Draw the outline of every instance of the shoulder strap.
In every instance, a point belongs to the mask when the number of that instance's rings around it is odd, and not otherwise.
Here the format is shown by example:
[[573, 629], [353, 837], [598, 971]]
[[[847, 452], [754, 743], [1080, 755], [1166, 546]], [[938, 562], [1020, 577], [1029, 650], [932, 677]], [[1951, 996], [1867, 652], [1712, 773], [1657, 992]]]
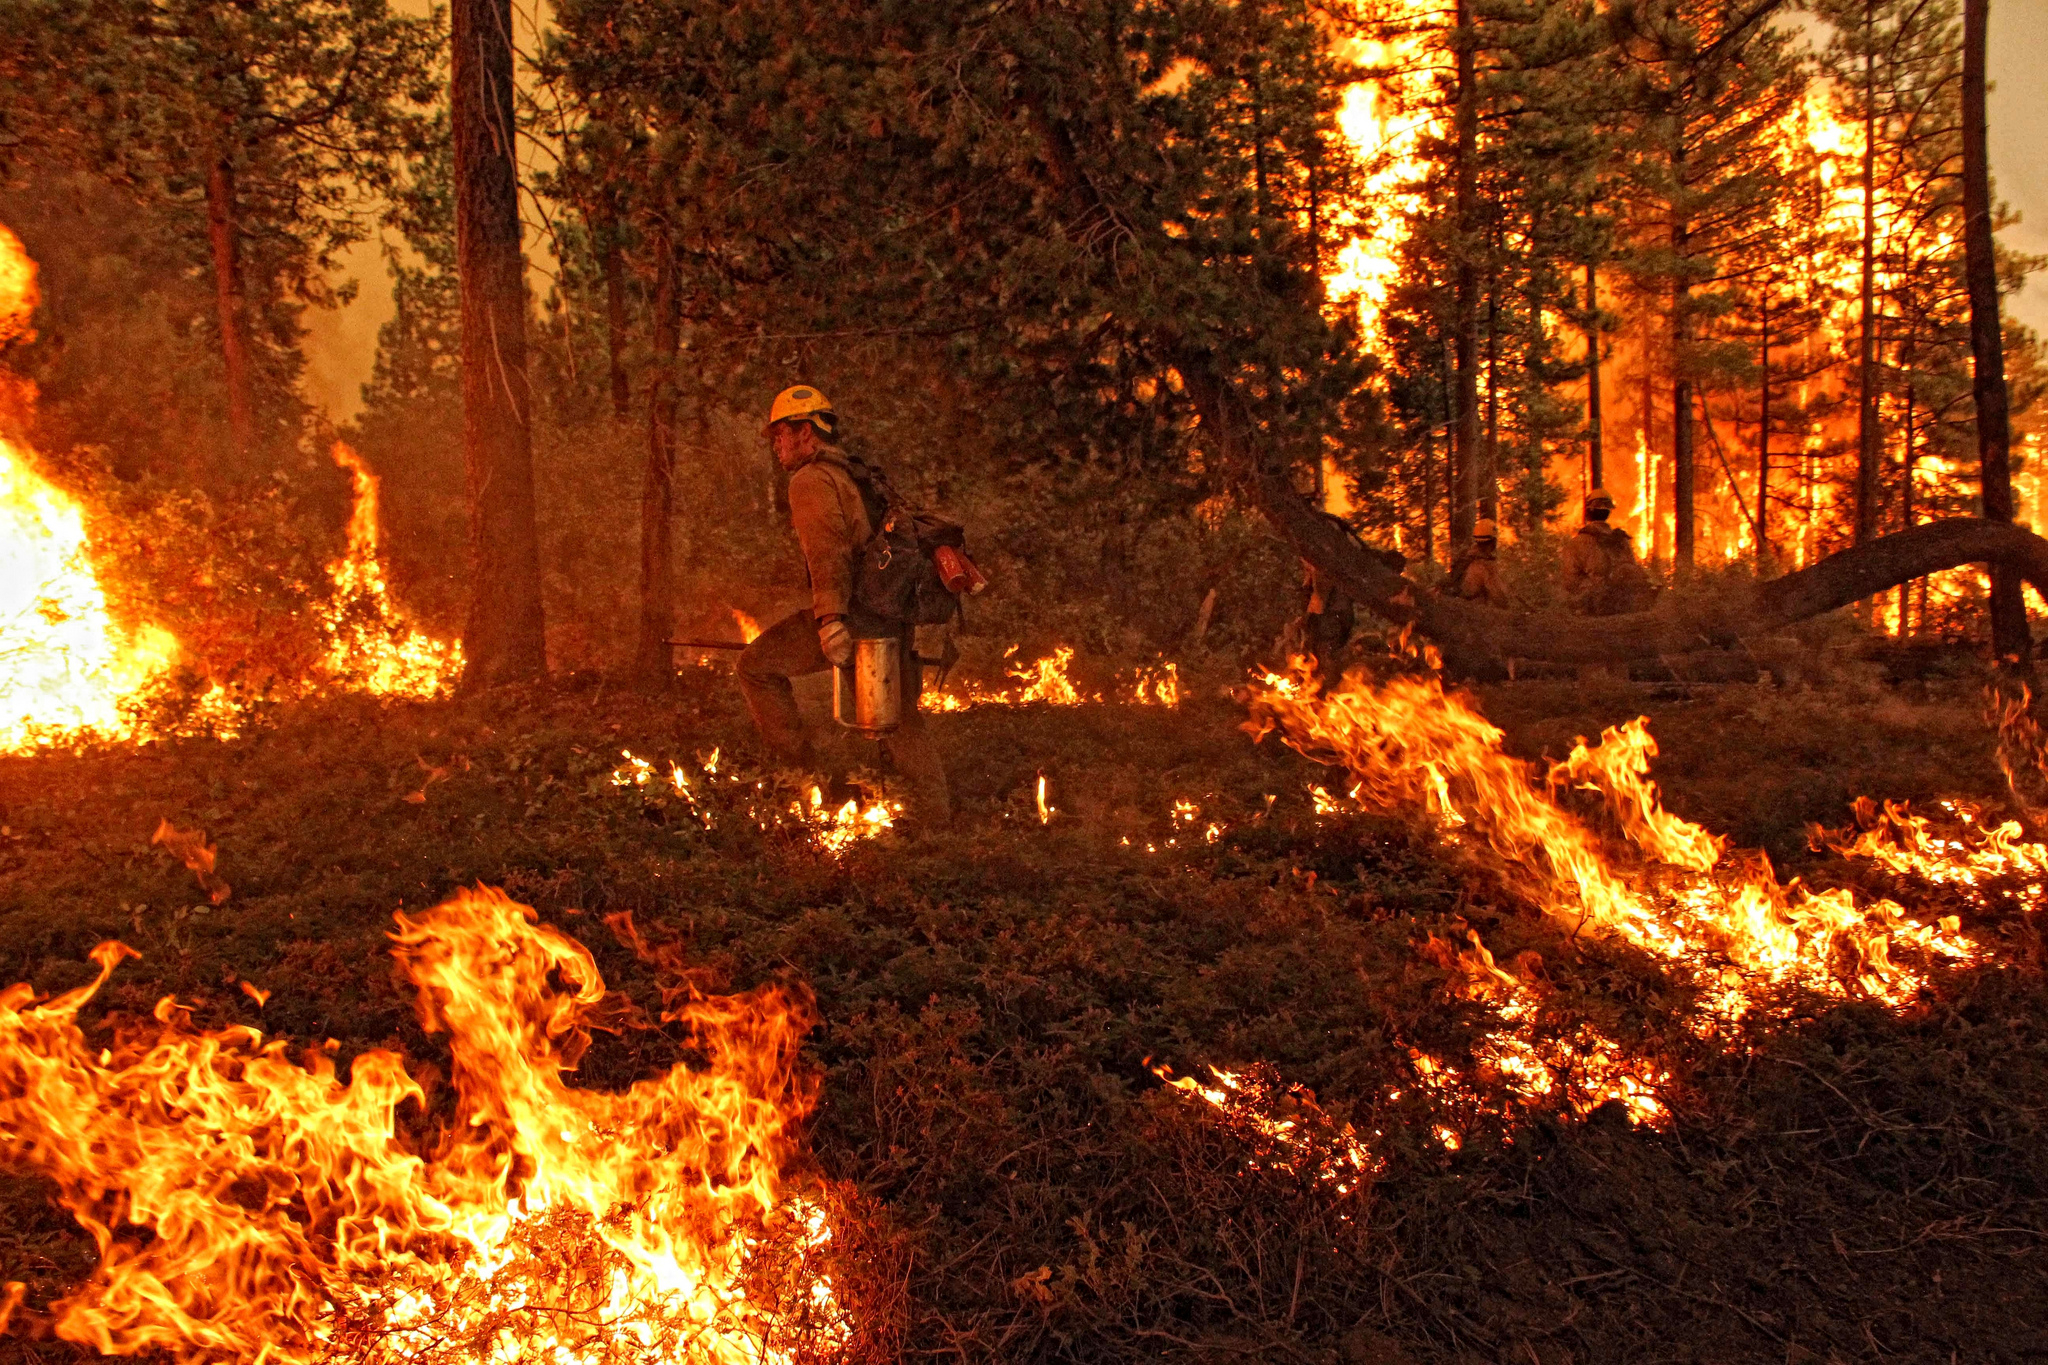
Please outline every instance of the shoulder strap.
[[869, 519], [872, 534], [879, 534], [890, 515], [901, 502], [893, 487], [879, 468], [870, 464], [857, 455], [847, 454], [846, 459], [847, 469], [860, 495]]

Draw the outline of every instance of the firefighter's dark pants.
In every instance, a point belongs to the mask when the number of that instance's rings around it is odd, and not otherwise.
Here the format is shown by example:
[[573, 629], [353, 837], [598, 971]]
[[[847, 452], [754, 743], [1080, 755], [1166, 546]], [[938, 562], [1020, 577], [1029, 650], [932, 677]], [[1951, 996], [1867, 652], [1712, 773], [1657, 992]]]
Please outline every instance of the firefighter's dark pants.
[[1316, 659], [1318, 678], [1325, 692], [1334, 689], [1342, 679], [1343, 653], [1351, 638], [1354, 627], [1352, 602], [1347, 598], [1333, 594], [1326, 598], [1323, 611], [1305, 613], [1301, 620], [1303, 649]]
[[[740, 655], [736, 671], [749, 711], [766, 744], [785, 762], [804, 767], [812, 762], [811, 744], [794, 697], [792, 678], [819, 672], [831, 667], [822, 650], [813, 613], [807, 609], [791, 615], [762, 633]], [[909, 785], [913, 805], [919, 815], [950, 816], [950, 797], [945, 771], [917, 703], [922, 691], [922, 668], [916, 655], [914, 631], [856, 612], [846, 622], [854, 636], [862, 638], [898, 637], [902, 642], [902, 719], [899, 728], [882, 742], [896, 768]]]

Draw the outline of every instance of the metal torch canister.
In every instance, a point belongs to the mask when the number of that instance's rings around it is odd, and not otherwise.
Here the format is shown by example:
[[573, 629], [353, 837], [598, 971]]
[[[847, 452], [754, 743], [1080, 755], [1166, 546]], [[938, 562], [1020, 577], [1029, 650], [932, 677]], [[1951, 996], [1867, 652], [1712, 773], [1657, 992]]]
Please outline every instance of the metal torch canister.
[[902, 641], [899, 637], [855, 638], [853, 663], [834, 668], [834, 719], [841, 725], [870, 738], [880, 738], [896, 731], [902, 722]]

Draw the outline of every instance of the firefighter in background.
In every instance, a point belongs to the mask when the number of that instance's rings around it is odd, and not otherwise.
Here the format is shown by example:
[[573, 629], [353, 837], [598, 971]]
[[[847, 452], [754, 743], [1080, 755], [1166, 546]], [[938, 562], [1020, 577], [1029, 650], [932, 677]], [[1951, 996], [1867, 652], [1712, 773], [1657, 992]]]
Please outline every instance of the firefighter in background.
[[1450, 596], [1491, 606], [1505, 608], [1511, 603], [1501, 579], [1497, 563], [1497, 524], [1490, 518], [1481, 518], [1475, 523], [1471, 548], [1455, 560], [1445, 581], [1445, 590]]
[[[1343, 584], [1303, 557], [1301, 563], [1306, 600], [1302, 614], [1291, 623], [1281, 637], [1282, 655], [1306, 655], [1316, 659], [1318, 679], [1327, 692], [1342, 679], [1344, 652], [1355, 635], [1355, 599]], [[1398, 552], [1364, 543], [1349, 523], [1322, 508], [1314, 508], [1315, 514], [1341, 528], [1346, 536], [1397, 574], [1405, 568], [1408, 560]]]
[[1590, 615], [1612, 615], [1648, 609], [1655, 590], [1635, 556], [1629, 533], [1607, 521], [1615, 505], [1612, 496], [1603, 488], [1595, 488], [1584, 500], [1584, 524], [1564, 545], [1562, 555], [1563, 586], [1576, 611]]
[[837, 444], [838, 419], [830, 400], [812, 385], [797, 385], [774, 398], [765, 431], [778, 465], [789, 474], [789, 513], [806, 565], [811, 604], [764, 631], [741, 654], [736, 668], [742, 693], [761, 736], [778, 758], [794, 767], [811, 768], [814, 753], [794, 696], [792, 678], [852, 663], [855, 639], [896, 637], [902, 640], [903, 716], [899, 728], [881, 742], [908, 785], [914, 814], [943, 820], [952, 811], [946, 775], [917, 703], [923, 686], [912, 624], [882, 620], [858, 608], [853, 601], [857, 565], [886, 507], [864, 476], [867, 468]]
[[1306, 655], [1315, 659], [1317, 675], [1325, 692], [1331, 689], [1341, 680], [1343, 652], [1350, 642], [1355, 629], [1355, 603], [1343, 585], [1303, 558], [1303, 585], [1307, 592], [1307, 601], [1293, 633], [1298, 637], [1298, 645], [1286, 652]]

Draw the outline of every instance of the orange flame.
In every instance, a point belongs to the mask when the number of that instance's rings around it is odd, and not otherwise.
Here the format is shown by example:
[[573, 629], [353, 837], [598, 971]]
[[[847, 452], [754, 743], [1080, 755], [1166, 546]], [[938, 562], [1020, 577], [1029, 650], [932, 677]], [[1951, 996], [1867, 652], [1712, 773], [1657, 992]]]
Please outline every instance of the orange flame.
[[125, 631], [110, 617], [106, 596], [91, 561], [91, 549], [80, 504], [34, 473], [17, 447], [0, 438], [0, 750], [13, 751], [89, 737], [124, 738], [136, 733], [128, 703], [175, 659], [178, 645], [166, 631], [153, 627]]
[[760, 636], [761, 629], [756, 619], [735, 607], [731, 612], [743, 643], [751, 643]]
[[0, 343], [32, 338], [33, 314], [41, 299], [36, 266], [20, 239], [9, 229], [0, 225]]
[[390, 594], [380, 553], [379, 480], [357, 453], [345, 443], [336, 440], [331, 451], [337, 465], [350, 472], [354, 495], [345, 556], [328, 566], [335, 594], [322, 612], [330, 643], [323, 666], [332, 677], [376, 695], [427, 698], [449, 690], [461, 672], [463, 657], [460, 643], [437, 640], [416, 629]]
[[[156, 626], [125, 629], [113, 620], [93, 562], [82, 506], [35, 472], [27, 451], [0, 437], [0, 751], [10, 752], [91, 737], [122, 738], [133, 735], [132, 699], [176, 659], [177, 641]], [[39, 295], [35, 266], [17, 236], [0, 225], [0, 343], [27, 336]], [[33, 402], [32, 386], [0, 376], [0, 388], [22, 405]]]
[[151, 839], [151, 845], [161, 845], [182, 861], [208, 893], [210, 903], [218, 906], [231, 895], [231, 887], [216, 873], [217, 849], [206, 840], [203, 830], [184, 831], [177, 828], [167, 818], [163, 818]]
[[1583, 745], [1555, 771], [1557, 779], [1600, 790], [1631, 843], [1668, 869], [1662, 877], [1629, 877], [1610, 859], [1593, 830], [1560, 806], [1529, 764], [1502, 751], [1502, 734], [1458, 696], [1448, 695], [1439, 677], [1398, 676], [1379, 686], [1360, 679], [1324, 696], [1299, 666], [1289, 677], [1269, 676], [1254, 690], [1250, 728], [1257, 735], [1273, 732], [1307, 756], [1349, 769], [1355, 798], [1373, 805], [1419, 804], [1454, 831], [1534, 877], [1522, 879], [1546, 910], [1616, 936], [1678, 964], [1714, 955], [1728, 962], [1712, 1012], [1738, 1016], [1750, 1007], [1744, 977], [1838, 993], [1847, 979], [1878, 1000], [1900, 1003], [1919, 989], [1921, 974], [1889, 959], [1895, 942], [1953, 959], [1969, 955], [1951, 918], [1930, 926], [1910, 919], [1888, 900], [1859, 907], [1847, 891], [1816, 892], [1777, 882], [1759, 856], [1728, 865], [1714, 836], [1663, 811], [1654, 788], [1644, 780], [1649, 749], [1642, 721], [1610, 731], [1596, 750]]
[[[923, 704], [932, 711], [955, 712], [978, 706], [1018, 706], [1039, 703], [1056, 706], [1071, 706], [1109, 701], [1102, 693], [1086, 693], [1069, 672], [1076, 653], [1072, 646], [1060, 645], [1050, 654], [1029, 663], [1013, 665], [1006, 670], [1012, 685], [995, 689], [970, 681], [927, 696]], [[1119, 699], [1134, 704], [1177, 708], [1182, 697], [1177, 664], [1163, 662], [1154, 667], [1140, 667], [1119, 685]]]
[[816, 1090], [798, 1055], [812, 1016], [808, 998], [773, 985], [725, 999], [679, 989], [663, 1019], [682, 1023], [705, 1066], [681, 1065], [615, 1094], [566, 1085], [594, 1026], [644, 1026], [631, 1006], [609, 999], [591, 953], [498, 892], [480, 888], [417, 916], [397, 915], [394, 955], [418, 991], [421, 1021], [449, 1037], [457, 1099], [453, 1123], [431, 1140], [415, 1138], [430, 1097], [396, 1054], [376, 1050], [356, 1056], [344, 1084], [327, 1047], [291, 1061], [287, 1042], [242, 1025], [198, 1032], [188, 1009], [165, 997], [154, 1036], [123, 1036], [105, 1050], [89, 1043], [78, 1018], [131, 949], [111, 941], [96, 948], [97, 980], [40, 1005], [26, 984], [0, 992], [0, 1154], [49, 1177], [101, 1250], [92, 1281], [54, 1308], [57, 1334], [109, 1354], [161, 1349], [178, 1360], [483, 1362], [526, 1358], [603, 1365], [790, 1360], [846, 1335], [831, 1281], [803, 1262], [831, 1237], [821, 1212], [786, 1195], [780, 1170]]
[[[1852, 987], [1885, 1004], [1903, 1004], [1922, 985], [1923, 973], [1890, 959], [1894, 943], [1933, 959], [1966, 960], [1977, 955], [1952, 915], [1928, 925], [1882, 899], [1859, 907], [1848, 891], [1818, 892], [1776, 882], [1762, 856], [1728, 859], [1722, 839], [1664, 810], [1648, 766], [1656, 751], [1644, 718], [1606, 730], [1597, 746], [1581, 741], [1545, 774], [1501, 750], [1502, 734], [1433, 677], [1402, 676], [1377, 685], [1355, 676], [1334, 694], [1322, 695], [1305, 661], [1297, 660], [1288, 676], [1268, 675], [1251, 689], [1249, 732], [1274, 733], [1308, 757], [1349, 769], [1352, 800], [1371, 806], [1419, 805], [1436, 815], [1451, 838], [1507, 861], [1542, 906], [1659, 955], [1702, 988], [1690, 1026], [1703, 1037], [1757, 1005], [1755, 987], [1785, 983], [1838, 996]], [[1664, 1123], [1668, 1071], [1587, 1025], [1539, 1028], [1546, 1000], [1539, 959], [1525, 952], [1510, 971], [1466, 928], [1464, 948], [1431, 936], [1423, 954], [1461, 977], [1458, 994], [1488, 1003], [1497, 1022], [1474, 1043], [1470, 1068], [1410, 1049], [1419, 1087], [1451, 1107], [1429, 1123], [1440, 1145], [1454, 1151], [1464, 1142], [1454, 1111], [1511, 1114], [1519, 1106], [1553, 1102], [1581, 1115], [1617, 1103], [1638, 1123]], [[2016, 821], [1986, 829], [1974, 808], [1945, 802], [1953, 832], [1895, 805], [1855, 807], [1861, 834], [1831, 845], [1843, 855], [1873, 859], [1892, 872], [1968, 893], [1981, 903], [1987, 880], [2017, 883], [2031, 902], [2048, 895], [2048, 845], [2021, 842]], [[1160, 1076], [1244, 1128], [1255, 1144], [1308, 1154], [1308, 1138], [1270, 1121], [1270, 1095], [1238, 1089], [1232, 1072], [1212, 1069], [1217, 1086]], [[1558, 803], [1559, 792], [1576, 788], [1595, 792], [1626, 843], [1662, 867], [1623, 865], [1593, 830]], [[1309, 789], [1319, 816], [1339, 815], [1348, 807], [1321, 786]], [[1174, 819], [1190, 825], [1200, 814], [1191, 802], [1180, 801]], [[1341, 1183], [1349, 1178], [1323, 1164], [1310, 1173]], [[1361, 1149], [1352, 1169], [1376, 1170], [1375, 1158]], [[2023, 731], [2008, 707], [2007, 728]]]
[[635, 792], [652, 808], [664, 807], [671, 796], [679, 798], [687, 815], [707, 830], [719, 826], [722, 816], [736, 816], [764, 831], [795, 827], [820, 849], [839, 857], [860, 841], [876, 838], [895, 828], [905, 811], [898, 801], [849, 799], [835, 807], [827, 802], [822, 787], [809, 787], [806, 800], [793, 801], [784, 806], [761, 803], [766, 784], [732, 772], [719, 774], [720, 751], [698, 756], [696, 777], [680, 763], [671, 762], [667, 782], [659, 781], [655, 762], [622, 749], [622, 761], [609, 776], [613, 788]]

